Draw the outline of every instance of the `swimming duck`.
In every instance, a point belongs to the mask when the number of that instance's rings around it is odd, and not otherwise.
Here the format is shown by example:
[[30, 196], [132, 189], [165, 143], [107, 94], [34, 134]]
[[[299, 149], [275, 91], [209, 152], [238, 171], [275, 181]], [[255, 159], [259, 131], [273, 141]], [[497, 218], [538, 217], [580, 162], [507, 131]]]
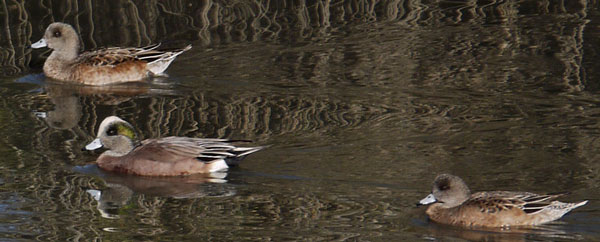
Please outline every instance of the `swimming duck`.
[[245, 156], [262, 149], [264, 147], [237, 147], [231, 144], [236, 140], [204, 138], [178, 137], [168, 137], [138, 141], [138, 136], [131, 124], [116, 116], [111, 116], [104, 119], [99, 126], [96, 139], [84, 147], [85, 150], [93, 150], [103, 147], [109, 149], [98, 157], [96, 162], [100, 168], [110, 171], [147, 176], [175, 176], [215, 172], [225, 170], [232, 166], [237, 165]]
[[469, 227], [473, 226], [486, 227], [501, 227], [518, 226], [537, 225], [556, 220], [573, 209], [585, 205], [587, 201], [572, 203], [565, 203], [553, 200], [565, 193], [541, 195], [527, 192], [493, 191], [481, 192], [471, 194], [469, 189], [462, 179], [456, 176], [447, 174], [440, 174], [435, 179], [432, 193], [420, 201], [417, 205], [424, 205], [431, 204], [426, 211], [430, 219], [438, 223]]
[[46, 76], [60, 81], [71, 82], [88, 85], [101, 85], [137, 81], [141, 81], [150, 76], [164, 75], [164, 72], [175, 58], [185, 51], [191, 49], [191, 44], [184, 48], [170, 51], [162, 51], [156, 50], [160, 44], [139, 48], [129, 48], [113, 47], [80, 53], [80, 37], [71, 25], [64, 23], [56, 22], [48, 26], [42, 39], [30, 46], [34, 48], [50, 47], [53, 51], [45, 62], [43, 69]]

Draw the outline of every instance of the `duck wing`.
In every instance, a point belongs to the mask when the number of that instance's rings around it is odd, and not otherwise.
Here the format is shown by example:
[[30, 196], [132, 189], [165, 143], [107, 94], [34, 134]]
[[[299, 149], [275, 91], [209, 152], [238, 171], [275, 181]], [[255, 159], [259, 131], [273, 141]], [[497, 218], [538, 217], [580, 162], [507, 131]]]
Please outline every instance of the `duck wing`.
[[115, 47], [99, 49], [85, 52], [80, 54], [76, 63], [83, 63], [94, 66], [113, 66], [125, 62], [139, 60], [149, 62], [159, 59], [166, 54], [165, 52], [156, 50], [161, 44], [155, 44], [144, 47], [136, 48], [127, 48]]
[[471, 195], [473, 196], [466, 202], [478, 205], [483, 210], [507, 210], [517, 208], [528, 214], [534, 214], [549, 206], [556, 198], [568, 193], [561, 193], [540, 195], [535, 193], [523, 192], [498, 191], [496, 192], [482, 192]]
[[158, 139], [151, 139], [142, 141], [142, 145], [138, 149], [152, 149], [152, 153], [160, 153], [165, 157], [172, 157], [164, 161], [175, 160], [177, 159], [171, 159], [176, 157], [181, 158], [195, 158], [203, 162], [209, 163], [218, 160], [241, 157], [262, 149], [262, 147], [237, 147], [230, 143], [236, 142], [236, 140], [199, 138], [181, 137], [172, 136]]

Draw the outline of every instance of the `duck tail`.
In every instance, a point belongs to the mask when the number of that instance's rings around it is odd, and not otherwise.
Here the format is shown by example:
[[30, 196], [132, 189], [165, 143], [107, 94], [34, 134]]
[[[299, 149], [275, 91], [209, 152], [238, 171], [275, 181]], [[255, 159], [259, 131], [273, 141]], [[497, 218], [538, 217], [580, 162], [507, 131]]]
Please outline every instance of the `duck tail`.
[[237, 166], [246, 156], [250, 154], [258, 151], [267, 147], [268, 146], [260, 146], [256, 147], [237, 147], [231, 151], [236, 155], [233, 157], [229, 157], [226, 159], [227, 165], [232, 166]]
[[585, 200], [580, 202], [574, 203], [566, 203], [558, 201], [554, 201], [549, 205], [540, 210], [538, 215], [540, 219], [539, 223], [544, 223], [552, 221], [560, 218], [572, 210], [578, 207], [585, 205], [589, 201]]
[[171, 51], [167, 51], [161, 54], [160, 53], [160, 58], [150, 62], [147, 64], [147, 68], [153, 75], [158, 76], [164, 75], [164, 72], [175, 59], [177, 56], [186, 51], [191, 49], [193, 45], [189, 45], [181, 49]]
[[571, 205], [571, 209], [575, 209], [576, 208], [587, 204], [588, 200], [586, 200], [576, 203], [570, 203]]
[[233, 151], [237, 153], [236, 156], [238, 157], [242, 157], [246, 156], [250, 154], [258, 151], [265, 148], [265, 146], [260, 146], [256, 147], [236, 147]]

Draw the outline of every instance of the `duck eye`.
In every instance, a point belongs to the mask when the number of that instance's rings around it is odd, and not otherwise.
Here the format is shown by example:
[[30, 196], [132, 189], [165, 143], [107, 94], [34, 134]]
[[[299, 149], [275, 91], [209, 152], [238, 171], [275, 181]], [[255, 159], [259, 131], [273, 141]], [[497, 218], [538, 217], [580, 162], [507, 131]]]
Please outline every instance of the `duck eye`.
[[447, 180], [444, 180], [437, 182], [437, 186], [440, 191], [442, 191], [450, 189], [450, 182]]
[[56, 31], [53, 33], [54, 37], [58, 37], [56, 38], [61, 37], [61, 32], [57, 30], [58, 31]]
[[108, 129], [106, 133], [108, 134], [106, 135], [112, 136], [117, 135], [118, 131], [116, 127], [112, 127]]

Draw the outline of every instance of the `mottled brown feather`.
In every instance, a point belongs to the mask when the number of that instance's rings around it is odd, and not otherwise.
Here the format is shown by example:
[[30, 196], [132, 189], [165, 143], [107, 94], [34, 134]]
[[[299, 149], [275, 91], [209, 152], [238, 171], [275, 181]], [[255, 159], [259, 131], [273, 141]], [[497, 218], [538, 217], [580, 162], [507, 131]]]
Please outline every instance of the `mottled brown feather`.
[[480, 192], [472, 194], [461, 178], [447, 174], [441, 174], [435, 179], [432, 193], [436, 202], [423, 199], [429, 203], [434, 202], [428, 208], [426, 212], [430, 219], [440, 223], [462, 226], [495, 227], [536, 225], [552, 221], [558, 219], [571, 210], [587, 203], [587, 201], [576, 203], [563, 203], [554, 200], [566, 193], [540, 195], [527, 192], [500, 191]]
[[[152, 75], [161, 75], [177, 56], [187, 50], [191, 49], [191, 44], [181, 49], [175, 49], [167, 51], [160, 51], [155, 49], [161, 44], [152, 45], [141, 48], [129, 48], [113, 47], [80, 53], [80, 39], [78, 34], [72, 26], [64, 23], [52, 23], [47, 29], [43, 38], [38, 42], [34, 48], [42, 48], [44, 44], [37, 44], [45, 42], [53, 51], [44, 64], [44, 72], [46, 76], [57, 80], [89, 85], [104, 85], [138, 81], [142, 81]], [[62, 34], [56, 35], [57, 32]]]

